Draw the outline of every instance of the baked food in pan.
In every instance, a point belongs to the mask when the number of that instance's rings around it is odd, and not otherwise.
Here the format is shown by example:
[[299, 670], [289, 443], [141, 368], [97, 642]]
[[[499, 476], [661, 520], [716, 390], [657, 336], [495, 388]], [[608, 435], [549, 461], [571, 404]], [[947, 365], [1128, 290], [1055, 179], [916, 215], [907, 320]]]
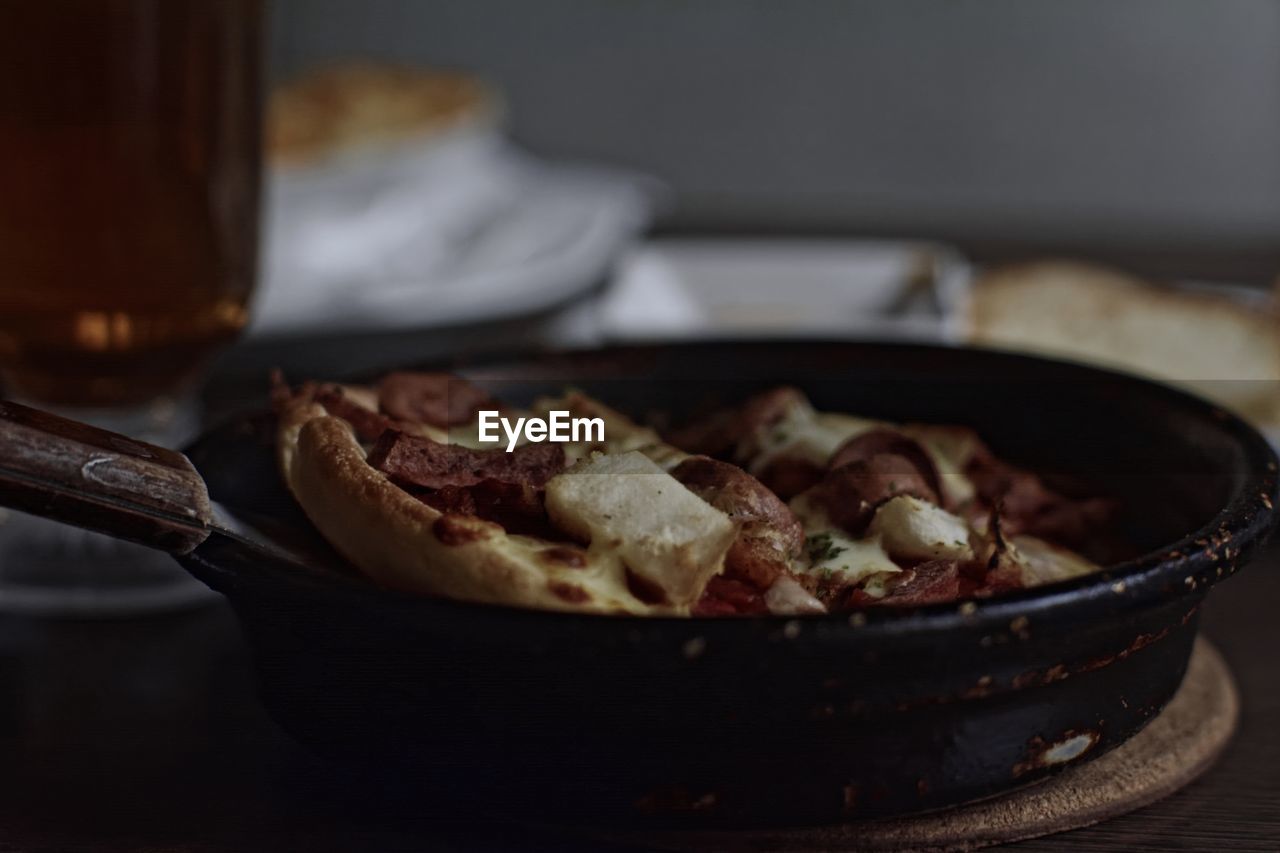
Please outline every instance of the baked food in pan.
[[[386, 587], [477, 602], [576, 611], [646, 615], [722, 615], [819, 613], [877, 606], [920, 606], [1050, 582], [1094, 570], [1096, 565], [1073, 549], [1107, 528], [1112, 510], [1107, 500], [1069, 498], [1047, 487], [1040, 477], [999, 460], [972, 431], [961, 427], [889, 424], [841, 413], [819, 412], [794, 388], [776, 388], [663, 435], [579, 392], [537, 401], [523, 413], [502, 405], [466, 381], [445, 374], [398, 372], [371, 386], [307, 383], [295, 390], [276, 382], [277, 455], [285, 482], [319, 532], [371, 580]], [[479, 427], [495, 415], [551, 420], [556, 411], [603, 426], [557, 443], [536, 438], [495, 440]]]

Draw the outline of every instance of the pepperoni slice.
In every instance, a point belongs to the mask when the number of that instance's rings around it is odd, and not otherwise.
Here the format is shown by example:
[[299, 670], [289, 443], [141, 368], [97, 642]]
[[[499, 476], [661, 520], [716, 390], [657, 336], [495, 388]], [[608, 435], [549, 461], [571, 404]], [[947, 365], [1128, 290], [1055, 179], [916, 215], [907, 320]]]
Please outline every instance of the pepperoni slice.
[[905, 434], [889, 428], [877, 427], [848, 440], [839, 447], [828, 462], [828, 469], [835, 469], [854, 462], [865, 462], [880, 454], [892, 454], [907, 460], [934, 493], [938, 495], [942, 493], [940, 478], [933, 459], [920, 443]]
[[509, 453], [500, 449], [476, 450], [391, 430], [382, 434], [369, 456], [368, 464], [385, 473], [398, 485], [429, 489], [440, 489], [447, 486], [473, 486], [487, 480], [540, 487], [565, 468], [565, 457], [561, 445], [548, 443], [524, 445]]
[[760, 473], [758, 479], [783, 500], [789, 500], [821, 482], [824, 470], [818, 465], [808, 460], [782, 455], [769, 461]]
[[321, 386], [313, 398], [332, 416], [340, 418], [350, 423], [358, 438], [367, 442], [375, 441], [388, 430], [394, 430], [396, 425], [390, 418], [361, 406], [347, 398], [339, 386]]
[[487, 393], [465, 380], [447, 373], [398, 371], [388, 374], [378, 384], [378, 399], [382, 411], [394, 418], [406, 421], [427, 423], [442, 428], [470, 423], [480, 409], [493, 404]]

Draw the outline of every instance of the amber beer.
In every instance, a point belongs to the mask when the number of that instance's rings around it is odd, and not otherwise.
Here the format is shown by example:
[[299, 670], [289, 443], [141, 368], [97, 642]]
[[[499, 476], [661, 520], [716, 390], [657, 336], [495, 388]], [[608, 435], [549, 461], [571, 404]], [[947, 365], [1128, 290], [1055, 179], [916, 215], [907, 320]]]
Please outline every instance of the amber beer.
[[256, 0], [3, 0], [0, 4], [0, 376], [7, 392], [50, 404], [110, 406], [141, 402], [183, 386], [217, 348], [241, 331], [255, 274], [259, 156], [260, 3]]

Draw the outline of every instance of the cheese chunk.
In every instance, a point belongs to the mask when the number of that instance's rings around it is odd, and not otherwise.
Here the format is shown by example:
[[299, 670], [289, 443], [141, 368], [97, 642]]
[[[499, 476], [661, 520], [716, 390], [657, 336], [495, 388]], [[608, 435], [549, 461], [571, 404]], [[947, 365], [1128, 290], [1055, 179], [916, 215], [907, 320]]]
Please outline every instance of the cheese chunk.
[[725, 554], [737, 535], [737, 529], [726, 514], [696, 496], [640, 452], [586, 458], [569, 470], [551, 479], [546, 486], [546, 507], [552, 522], [567, 533], [591, 541], [591, 550], [613, 552], [635, 576], [663, 591], [668, 603], [679, 606], [693, 604], [710, 578], [722, 570]]
[[811, 594], [793, 578], [784, 575], [779, 577], [768, 589], [764, 596], [765, 603], [771, 613], [776, 615], [817, 614], [828, 612], [822, 602]]
[[1098, 566], [1074, 552], [1030, 535], [1022, 534], [1012, 537], [1009, 544], [1012, 559], [1022, 567], [1024, 583], [1029, 586], [1045, 584], [1067, 579], [1100, 570]]
[[886, 552], [895, 557], [913, 559], [944, 559], [971, 560], [974, 556], [969, 540], [969, 530], [964, 520], [928, 502], [910, 496], [900, 495], [889, 500], [879, 507], [868, 529], [868, 535], [879, 538]]

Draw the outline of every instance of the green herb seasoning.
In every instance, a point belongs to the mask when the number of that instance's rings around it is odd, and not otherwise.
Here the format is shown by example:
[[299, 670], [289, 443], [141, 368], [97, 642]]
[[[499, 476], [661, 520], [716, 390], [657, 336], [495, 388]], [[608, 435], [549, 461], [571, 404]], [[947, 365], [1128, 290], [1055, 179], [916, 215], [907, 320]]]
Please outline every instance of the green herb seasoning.
[[809, 536], [806, 540], [807, 551], [811, 564], [817, 564], [837, 557], [847, 549], [834, 543], [829, 533], [821, 533]]

